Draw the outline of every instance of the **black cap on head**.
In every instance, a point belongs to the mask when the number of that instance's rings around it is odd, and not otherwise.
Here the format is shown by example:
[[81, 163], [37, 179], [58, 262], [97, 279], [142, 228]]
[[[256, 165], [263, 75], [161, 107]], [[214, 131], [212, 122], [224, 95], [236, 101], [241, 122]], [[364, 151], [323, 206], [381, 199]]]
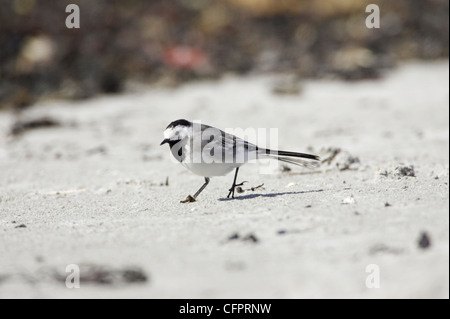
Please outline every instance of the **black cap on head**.
[[166, 129], [171, 128], [178, 126], [184, 126], [188, 127], [192, 126], [192, 123], [184, 119], [182, 119], [174, 121], [168, 125]]

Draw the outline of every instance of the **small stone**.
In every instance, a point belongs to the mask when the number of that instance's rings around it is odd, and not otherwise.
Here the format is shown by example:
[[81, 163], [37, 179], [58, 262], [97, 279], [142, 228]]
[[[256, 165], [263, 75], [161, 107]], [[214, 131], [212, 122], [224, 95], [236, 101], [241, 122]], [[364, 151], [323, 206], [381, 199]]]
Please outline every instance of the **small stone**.
[[344, 199], [343, 199], [341, 203], [344, 204], [355, 204], [356, 202], [356, 201], [353, 195], [349, 197], [348, 197]]
[[398, 167], [395, 169], [395, 173], [397, 176], [404, 177], [404, 176], [415, 177], [415, 173], [414, 166], [412, 165], [408, 166], [402, 166]]
[[250, 234], [246, 236], [241, 240], [246, 241], [250, 241], [254, 243], [257, 243], [259, 241], [257, 237], [255, 235], [251, 234]]
[[240, 238], [239, 234], [237, 233], [236, 233], [232, 234], [232, 235], [228, 237], [228, 240], [236, 240]]
[[431, 240], [427, 232], [422, 232], [419, 239], [418, 243], [418, 247], [421, 249], [428, 249], [431, 245]]

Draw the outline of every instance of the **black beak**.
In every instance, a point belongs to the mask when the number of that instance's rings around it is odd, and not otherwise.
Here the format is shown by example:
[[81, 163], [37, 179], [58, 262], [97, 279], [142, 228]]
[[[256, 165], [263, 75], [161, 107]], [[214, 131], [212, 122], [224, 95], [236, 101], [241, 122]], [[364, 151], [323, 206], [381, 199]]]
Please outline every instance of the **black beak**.
[[163, 144], [169, 143], [169, 139], [165, 139], [161, 142], [160, 146], [165, 145]]

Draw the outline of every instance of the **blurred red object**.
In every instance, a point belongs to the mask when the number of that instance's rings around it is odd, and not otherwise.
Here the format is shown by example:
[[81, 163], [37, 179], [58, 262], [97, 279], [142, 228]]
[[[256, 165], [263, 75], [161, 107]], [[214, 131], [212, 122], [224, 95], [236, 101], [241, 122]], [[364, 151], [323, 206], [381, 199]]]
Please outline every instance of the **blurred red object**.
[[191, 70], [197, 69], [205, 65], [207, 61], [208, 57], [206, 52], [202, 50], [195, 48], [187, 46], [173, 46], [167, 48], [164, 53], [164, 61], [166, 64], [175, 68]]

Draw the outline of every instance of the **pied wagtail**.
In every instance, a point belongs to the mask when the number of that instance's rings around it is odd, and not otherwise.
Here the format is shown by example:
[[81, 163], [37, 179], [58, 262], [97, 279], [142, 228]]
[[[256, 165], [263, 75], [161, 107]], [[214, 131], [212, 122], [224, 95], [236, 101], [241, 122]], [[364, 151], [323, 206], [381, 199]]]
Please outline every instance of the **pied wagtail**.
[[182, 203], [190, 202], [194, 202], [210, 181], [210, 177], [217, 176], [223, 176], [234, 170], [235, 172], [233, 183], [229, 191], [227, 198], [231, 197], [234, 198], [235, 188], [243, 184], [236, 184], [239, 168], [250, 160], [255, 159], [268, 158], [275, 159], [292, 164], [310, 167], [314, 167], [318, 166], [320, 160], [319, 156], [309, 154], [294, 152], [267, 149], [259, 147], [242, 139], [214, 127], [181, 119], [173, 122], [169, 124], [164, 132], [164, 139], [160, 145], [169, 144], [172, 155], [184, 166], [192, 172], [205, 178], [205, 182], [200, 189], [196, 192], [194, 196], [189, 195]]

